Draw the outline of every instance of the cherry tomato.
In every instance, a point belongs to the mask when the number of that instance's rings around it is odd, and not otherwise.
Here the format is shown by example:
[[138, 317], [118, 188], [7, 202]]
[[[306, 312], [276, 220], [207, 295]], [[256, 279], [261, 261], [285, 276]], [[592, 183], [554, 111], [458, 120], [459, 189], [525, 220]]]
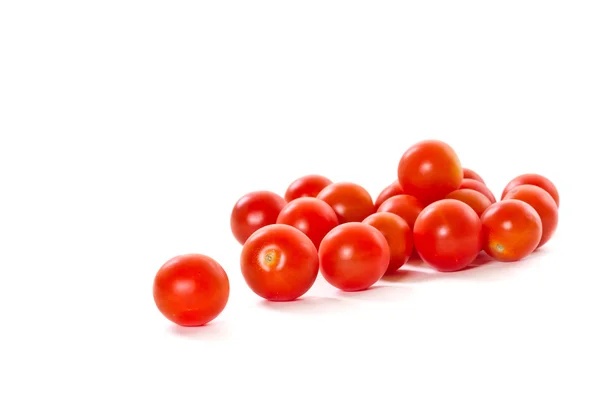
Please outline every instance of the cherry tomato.
[[479, 216], [493, 203], [485, 195], [478, 191], [471, 189], [459, 189], [452, 192], [445, 197], [448, 199], [454, 199], [459, 200], [470, 206], [477, 214]]
[[336, 182], [324, 188], [319, 194], [317, 198], [324, 201], [330, 205], [336, 213], [340, 224], [348, 222], [360, 222], [370, 215], [374, 212], [374, 206], [372, 198], [367, 190], [358, 184], [347, 182]]
[[287, 189], [284, 196], [285, 200], [289, 202], [297, 198], [306, 197], [316, 197], [324, 188], [333, 182], [329, 179], [320, 175], [313, 174], [301, 177], [291, 183]]
[[277, 224], [284, 224], [292, 226], [300, 230], [309, 237], [317, 249], [318, 249], [323, 237], [332, 229], [338, 225], [338, 219], [336, 214], [328, 204], [321, 200], [309, 197], [303, 197], [291, 201], [283, 208], [278, 217]]
[[373, 226], [383, 234], [390, 248], [390, 261], [386, 273], [390, 273], [396, 271], [406, 263], [413, 251], [413, 244], [412, 231], [406, 221], [397, 215], [389, 212], [378, 212], [366, 218], [363, 223]]
[[505, 262], [517, 261], [526, 257], [536, 249], [542, 236], [542, 221], [538, 214], [532, 206], [520, 200], [503, 200], [490, 206], [481, 217], [483, 233], [483, 250], [494, 259]]
[[417, 217], [423, 209], [424, 207], [420, 201], [413, 196], [404, 194], [394, 196], [383, 202], [376, 212], [390, 212], [399, 216], [407, 222], [411, 230], [413, 229], [415, 221]]
[[224, 309], [228, 301], [230, 289], [228, 276], [220, 264], [210, 257], [199, 254], [188, 254], [175, 257], [166, 262], [158, 271], [153, 282], [153, 297], [158, 310], [168, 319], [176, 324], [188, 327], [205, 325], [217, 317]]
[[533, 207], [541, 218], [542, 226], [542, 236], [537, 248], [541, 247], [548, 242], [555, 233], [558, 223], [558, 207], [550, 194], [543, 189], [537, 186], [527, 184], [518, 186], [508, 192], [503, 199], [514, 199], [524, 201]]
[[296, 299], [306, 293], [313, 285], [318, 274], [319, 262], [317, 250], [311, 240], [299, 230], [288, 225], [276, 224], [261, 228], [248, 238], [242, 249], [240, 260], [242, 274], [247, 284], [254, 293], [270, 301], [290, 301]]
[[471, 189], [479, 192], [485, 195], [489, 199], [491, 203], [495, 203], [497, 201], [494, 195], [490, 189], [486, 185], [479, 181], [472, 179], [467, 178], [462, 180], [459, 189]]
[[507, 193], [514, 188], [521, 185], [528, 184], [540, 187], [546, 191], [551, 195], [555, 202], [558, 208], [560, 201], [560, 197], [557, 189], [555, 185], [547, 178], [541, 175], [537, 174], [524, 174], [515, 178], [509, 182], [503, 191], [501, 199], [504, 199]]
[[375, 202], [375, 209], [378, 209], [381, 204], [385, 201], [391, 197], [396, 196], [394, 195], [404, 194], [404, 192], [400, 186], [397, 180], [396, 180], [385, 188], [382, 191], [377, 198]]
[[485, 184], [485, 182], [481, 176], [474, 171], [468, 168], [464, 168], [463, 166], [463, 179], [465, 178], [469, 179], [473, 179]]
[[233, 235], [240, 244], [244, 244], [248, 237], [260, 228], [275, 223], [280, 212], [286, 204], [286, 201], [278, 194], [268, 191], [256, 191], [247, 194], [240, 198], [235, 204], [231, 213], [230, 221], [230, 225]]
[[350, 222], [338, 226], [328, 233], [322, 241], [319, 251], [320, 266], [323, 277], [333, 286], [344, 291], [358, 291], [367, 289], [379, 280], [385, 273], [390, 262], [390, 249], [384, 235], [371, 225], [358, 222]]
[[418, 217], [415, 223], [413, 237], [416, 248], [423, 261], [440, 271], [445, 272], [457, 271], [465, 268], [474, 260], [482, 248], [482, 227], [480, 219], [474, 210], [466, 204], [458, 200], [452, 199], [444, 199], [433, 203], [426, 207]]
[[463, 170], [459, 159], [455, 151], [446, 143], [436, 140], [426, 140], [417, 143], [408, 149], [402, 156], [398, 166], [398, 180], [405, 193], [416, 197], [425, 205], [437, 200], [442, 199], [449, 193], [458, 189], [463, 177]]

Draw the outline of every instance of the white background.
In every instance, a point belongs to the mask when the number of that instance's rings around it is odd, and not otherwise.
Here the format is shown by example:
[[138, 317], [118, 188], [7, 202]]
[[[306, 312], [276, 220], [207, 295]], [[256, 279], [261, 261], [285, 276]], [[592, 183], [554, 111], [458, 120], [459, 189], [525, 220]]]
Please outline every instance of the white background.
[[[598, 245], [598, 149], [591, 143], [600, 131], [600, 4], [596, 1], [301, 1], [3, 1], [0, 5], [0, 371], [0, 399], [129, 399], [166, 398], [241, 399], [342, 398], [351, 395], [373, 398], [535, 399], [555, 395], [564, 399], [598, 398]], [[229, 213], [236, 199], [250, 190], [267, 189], [282, 193], [292, 180], [310, 172], [359, 183], [375, 195], [395, 178], [398, 159], [410, 144], [428, 138], [444, 139], [456, 149], [464, 165], [480, 173], [498, 197], [508, 180], [524, 172], [540, 172], [555, 182], [562, 197], [558, 233], [543, 249], [520, 264], [493, 264], [444, 276], [419, 269], [364, 293], [341, 294], [320, 279], [301, 302], [268, 305], [248, 290], [239, 273], [239, 246], [229, 231]], [[178, 329], [158, 313], [150, 291], [156, 270], [173, 255], [202, 252], [222, 263], [231, 280], [231, 301], [216, 321], [201, 329]]]

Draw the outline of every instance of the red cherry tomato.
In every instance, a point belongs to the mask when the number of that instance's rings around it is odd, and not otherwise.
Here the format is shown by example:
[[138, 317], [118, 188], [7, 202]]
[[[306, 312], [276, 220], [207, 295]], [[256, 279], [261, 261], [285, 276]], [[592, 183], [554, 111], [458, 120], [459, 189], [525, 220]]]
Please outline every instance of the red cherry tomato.
[[166, 262], [158, 271], [153, 282], [153, 297], [158, 310], [168, 319], [176, 324], [187, 327], [205, 325], [217, 317], [224, 309], [228, 301], [230, 288], [228, 276], [219, 263], [207, 256], [199, 254], [188, 254], [175, 257]]
[[344, 291], [360, 291], [368, 288], [378, 281], [385, 273], [390, 262], [390, 251], [389, 246], [384, 235], [372, 226], [357, 222], [350, 222], [338, 226], [328, 233], [323, 240], [319, 252], [320, 266], [323, 277], [333, 286]]
[[306, 293], [313, 285], [318, 274], [319, 266], [318, 253], [312, 241], [303, 233], [297, 229], [287, 225], [275, 224], [258, 229], [244, 244], [240, 258], [242, 275], [250, 289], [259, 296], [271, 301], [290, 301], [296, 299]]
[[466, 168], [463, 167], [463, 179], [465, 178], [469, 179], [473, 179], [485, 184], [485, 182], [481, 176], [474, 171], [470, 169]]
[[398, 165], [398, 180], [405, 193], [414, 196], [425, 204], [444, 198], [449, 193], [458, 189], [463, 177], [463, 170], [459, 159], [455, 151], [446, 143], [436, 140], [427, 140], [415, 144], [404, 153]]
[[256, 191], [247, 194], [240, 198], [235, 204], [231, 213], [230, 222], [231, 231], [236, 239], [240, 244], [244, 244], [248, 237], [260, 228], [275, 223], [280, 212], [286, 204], [285, 200], [277, 194], [269, 191]]
[[515, 178], [509, 182], [503, 191], [501, 199], [504, 199], [507, 193], [514, 188], [521, 185], [528, 184], [540, 187], [546, 191], [551, 195], [555, 202], [558, 208], [560, 201], [560, 197], [557, 189], [555, 185], [547, 178], [541, 175], [537, 174], [524, 174]]
[[390, 273], [396, 271], [406, 263], [413, 251], [413, 243], [412, 232], [407, 222], [397, 215], [387, 212], [378, 212], [366, 218], [363, 223], [373, 226], [383, 234], [390, 248], [390, 261], [386, 273]]
[[459, 189], [471, 189], [479, 192], [485, 195], [489, 199], [491, 203], [495, 203], [497, 201], [494, 195], [490, 189], [486, 185], [479, 181], [472, 179], [467, 178], [462, 180]]
[[324, 188], [332, 183], [332, 181], [324, 176], [312, 174], [301, 177], [291, 183], [287, 189], [284, 196], [285, 200], [289, 202], [297, 198], [306, 197], [316, 197]]
[[542, 236], [537, 248], [541, 247], [549, 241], [554, 234], [558, 224], [558, 207], [550, 194], [540, 187], [532, 185], [520, 185], [509, 191], [504, 198], [505, 200], [514, 199], [524, 201], [533, 207], [541, 218], [542, 226]]
[[415, 221], [417, 217], [423, 209], [424, 207], [420, 201], [413, 196], [404, 194], [405, 195], [397, 195], [390, 198], [382, 203], [376, 212], [389, 212], [397, 215], [404, 219], [408, 224], [411, 230], [413, 229]]
[[328, 204], [321, 200], [309, 197], [303, 197], [291, 201], [283, 208], [278, 217], [277, 224], [284, 224], [292, 226], [300, 230], [309, 237], [317, 249], [318, 249], [323, 237], [332, 229], [338, 225], [338, 219], [336, 214]]
[[459, 189], [452, 192], [445, 198], [450, 199], [455, 199], [463, 202], [468, 205], [480, 216], [493, 203], [485, 195], [478, 191], [471, 189]]
[[542, 236], [542, 221], [533, 207], [521, 200], [503, 200], [490, 206], [481, 217], [483, 232], [483, 250], [494, 259], [505, 262], [517, 261], [526, 257], [536, 249]]
[[445, 272], [457, 271], [465, 268], [474, 260], [482, 248], [482, 227], [480, 219], [474, 210], [466, 204], [458, 200], [452, 199], [445, 199], [433, 203], [426, 207], [418, 217], [415, 223], [413, 236], [415, 246], [423, 261], [440, 271]]
[[317, 198], [324, 201], [330, 205], [336, 213], [340, 224], [348, 222], [360, 222], [370, 215], [374, 212], [374, 206], [372, 198], [367, 190], [358, 184], [347, 182], [336, 182], [324, 188], [319, 194]]
[[375, 202], [375, 209], [378, 209], [382, 203], [391, 197], [396, 196], [394, 195], [404, 194], [404, 193], [397, 180], [396, 180], [381, 191]]

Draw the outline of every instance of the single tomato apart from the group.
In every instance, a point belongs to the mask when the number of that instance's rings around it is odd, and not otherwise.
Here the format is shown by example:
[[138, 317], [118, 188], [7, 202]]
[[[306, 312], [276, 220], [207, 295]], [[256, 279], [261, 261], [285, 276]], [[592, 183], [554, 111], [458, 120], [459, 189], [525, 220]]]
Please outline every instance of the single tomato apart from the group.
[[217, 317], [224, 309], [228, 301], [230, 289], [228, 276], [220, 264], [210, 257], [200, 254], [187, 254], [174, 257], [163, 264], [156, 274], [153, 284], [153, 297], [158, 310], [169, 320], [178, 325], [188, 327], [205, 325]]
[[301, 231], [291, 226], [282, 224], [273, 224], [260, 229], [250, 236], [244, 245], [240, 256], [241, 272], [248, 286], [255, 294], [269, 301], [289, 301], [297, 299], [308, 291], [314, 283], [318, 274], [319, 266], [319, 260], [317, 251], [312, 241]]

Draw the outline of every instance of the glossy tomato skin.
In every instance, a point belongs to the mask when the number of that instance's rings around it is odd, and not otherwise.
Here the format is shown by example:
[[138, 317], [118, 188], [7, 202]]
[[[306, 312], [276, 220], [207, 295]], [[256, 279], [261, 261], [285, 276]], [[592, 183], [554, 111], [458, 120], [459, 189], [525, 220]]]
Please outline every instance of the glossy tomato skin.
[[553, 236], [558, 226], [558, 207], [550, 194], [540, 187], [533, 185], [520, 185], [509, 191], [504, 198], [504, 200], [513, 199], [524, 201], [533, 207], [541, 218], [542, 226], [542, 237], [537, 247], [539, 248], [546, 244]]
[[413, 251], [413, 244], [412, 231], [406, 221], [397, 215], [389, 212], [378, 212], [366, 218], [363, 223], [373, 226], [383, 234], [387, 242], [390, 249], [390, 261], [386, 273], [390, 273], [396, 271], [406, 263]]
[[261, 228], [248, 238], [242, 249], [240, 260], [242, 274], [247, 284], [254, 293], [263, 298], [270, 301], [289, 301], [297, 299], [308, 291], [314, 283], [318, 274], [319, 262], [317, 250], [311, 240], [299, 230], [288, 225], [275, 224]]
[[526, 257], [536, 249], [542, 236], [542, 221], [538, 214], [532, 206], [520, 200], [503, 200], [490, 206], [481, 216], [483, 235], [483, 248], [486, 253], [496, 260], [504, 262], [512, 262], [520, 260]]
[[493, 193], [486, 185], [479, 181], [472, 179], [467, 178], [463, 179], [458, 189], [471, 189], [479, 192], [485, 195], [489, 199], [491, 203], [495, 203], [497, 201]]
[[367, 289], [379, 280], [386, 272], [390, 261], [390, 251], [389, 246], [384, 235], [372, 226], [358, 222], [352, 222], [339, 225], [327, 234], [323, 240], [319, 251], [320, 269], [325, 280], [335, 287], [343, 291], [358, 291]]
[[316, 198], [306, 197], [302, 197], [291, 201], [281, 211], [277, 219], [277, 224], [284, 224], [292, 226], [306, 234], [318, 250], [322, 238], [332, 229], [338, 225], [338, 219], [336, 214], [330, 206], [323, 201]]
[[319, 194], [317, 198], [324, 201], [330, 205], [336, 213], [340, 224], [348, 222], [360, 222], [370, 215], [374, 212], [374, 206], [372, 198], [367, 190], [363, 187], [357, 184], [349, 182], [336, 182], [324, 188]]
[[384, 189], [383, 189], [376, 199], [374, 209], [378, 209], [383, 202], [392, 197], [400, 194], [404, 194], [404, 192], [400, 186], [397, 179]]
[[413, 196], [404, 194], [394, 196], [383, 202], [381, 206], [378, 208], [377, 212], [389, 212], [397, 215], [404, 219], [408, 224], [411, 230], [412, 230], [417, 217], [424, 208], [423, 204], [416, 198]]
[[453, 199], [444, 199], [433, 203], [426, 207], [416, 220], [413, 234], [414, 244], [423, 261], [442, 272], [452, 272], [466, 268], [476, 257], [482, 248], [482, 225], [479, 217], [471, 207], [461, 201]]
[[459, 189], [452, 192], [445, 197], [448, 199], [455, 199], [463, 202], [468, 205], [476, 212], [479, 217], [486, 209], [492, 205], [492, 202], [485, 195], [478, 191], [471, 189]]
[[485, 182], [481, 176], [479, 174], [472, 170], [468, 168], [464, 168], [463, 166], [463, 179], [467, 178], [468, 179], [473, 179], [485, 184]]
[[321, 175], [311, 174], [298, 178], [289, 185], [285, 193], [284, 197], [287, 202], [289, 202], [295, 199], [305, 197], [316, 197], [324, 188], [333, 182], [329, 179]]
[[175, 257], [166, 262], [157, 272], [153, 284], [153, 297], [158, 310], [169, 320], [178, 325], [188, 327], [205, 325], [214, 319], [224, 310], [229, 298], [230, 287], [228, 276], [220, 264], [210, 257], [200, 254], [188, 254]]
[[503, 191], [501, 198], [504, 199], [507, 193], [514, 188], [521, 185], [528, 184], [540, 187], [549, 193], [554, 200], [558, 208], [560, 201], [560, 197], [557, 189], [553, 182], [552, 182], [547, 178], [541, 175], [537, 174], [530, 173], [528, 174], [524, 174], [517, 177], [510, 181], [506, 186]]
[[417, 143], [410, 147], [402, 156], [398, 166], [398, 180], [405, 193], [414, 196], [426, 205], [443, 198], [449, 193], [458, 188], [463, 178], [463, 172], [461, 163], [455, 151], [447, 143], [437, 140], [426, 140]]
[[280, 212], [286, 204], [286, 201], [278, 194], [268, 191], [255, 191], [242, 196], [235, 204], [231, 213], [230, 220], [230, 227], [233, 234], [236, 239], [240, 244], [244, 244], [248, 237], [254, 233], [258, 229], [275, 223]]

